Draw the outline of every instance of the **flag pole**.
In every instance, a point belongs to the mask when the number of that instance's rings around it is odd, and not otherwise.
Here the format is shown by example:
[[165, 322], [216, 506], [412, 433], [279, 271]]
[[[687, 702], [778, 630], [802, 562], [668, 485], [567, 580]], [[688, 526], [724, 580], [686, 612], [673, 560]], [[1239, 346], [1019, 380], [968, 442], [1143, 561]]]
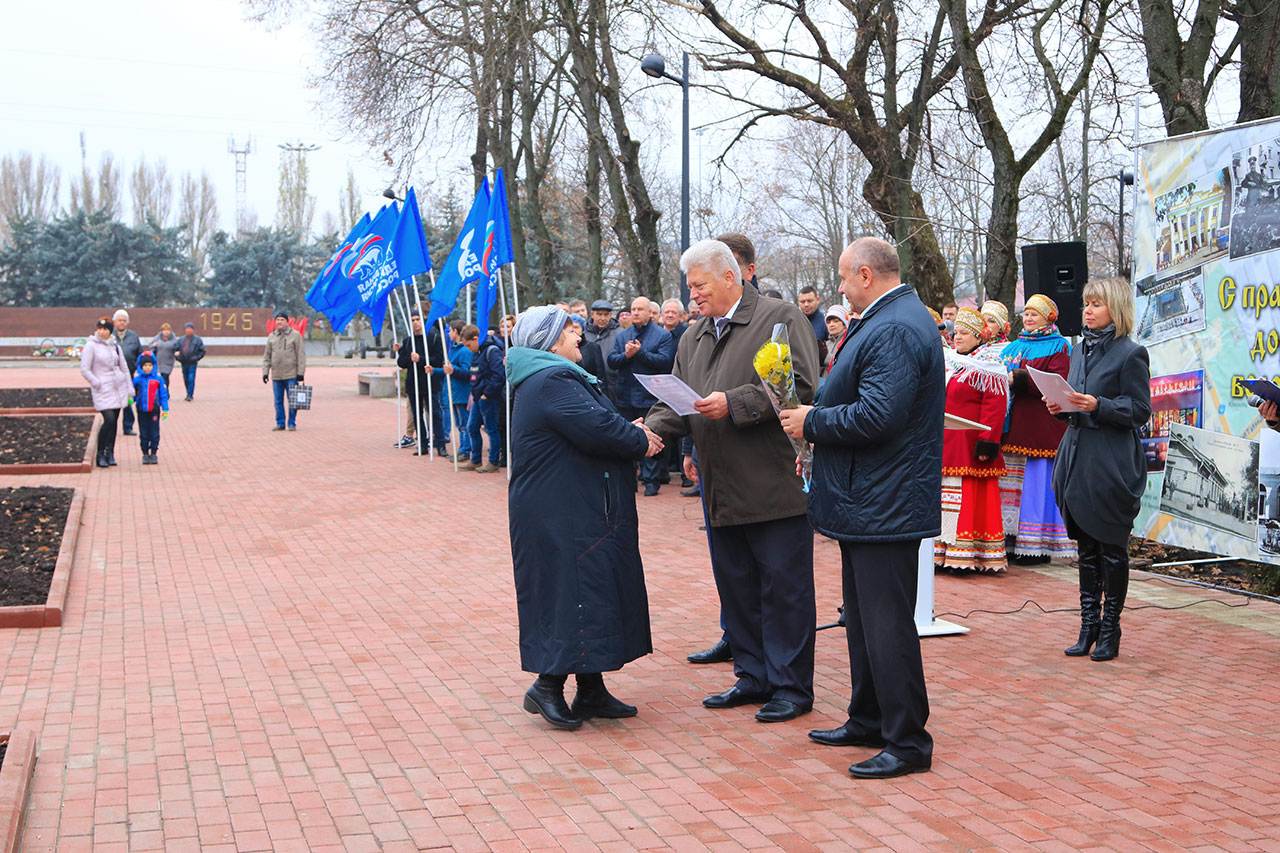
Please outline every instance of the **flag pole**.
[[[411, 319], [409, 313], [409, 303], [404, 287], [399, 287], [392, 290], [393, 301], [400, 305], [401, 313], [401, 319], [406, 328], [407, 333], [411, 338], [412, 334]], [[415, 418], [414, 425], [414, 432], [416, 441], [417, 426]], [[405, 430], [407, 435], [407, 424]], [[411, 340], [411, 350], [413, 343]]]
[[[505, 399], [505, 428], [506, 459], [507, 465], [506, 470], [507, 480], [511, 480], [513, 462], [511, 448], [511, 383], [504, 375]], [[500, 327], [503, 331], [504, 351], [504, 373], [505, 371], [505, 362], [510, 345], [508, 331], [505, 325], [506, 306], [505, 289], [501, 266], [498, 271], [499, 287], [500, 309], [503, 316], [500, 320]]]
[[469, 325], [473, 324], [472, 313], [472, 302], [470, 290], [471, 285], [469, 284], [463, 287], [463, 291], [465, 302], [466, 323]]
[[[424, 431], [422, 420], [421, 393], [419, 385], [419, 366], [421, 362], [422, 354], [418, 353], [416, 337], [412, 329], [412, 310], [409, 314], [409, 335], [411, 346], [411, 352], [419, 355], [419, 363], [411, 362], [411, 372], [414, 388], [414, 419], [418, 451], [418, 456], [422, 455], [424, 432], [430, 429], [429, 424]], [[416, 308], [424, 325], [424, 350], [426, 345], [425, 334], [425, 318], [421, 318], [421, 306], [419, 301]], [[428, 382], [428, 394], [430, 389]]]
[[513, 301], [514, 313], [518, 316], [520, 312], [518, 289], [518, 275], [514, 260], [511, 263], [512, 270], [513, 292]]
[[[400, 432], [401, 402], [401, 385], [398, 364], [394, 370], [396, 388], [395, 440], [394, 445], [398, 450], [401, 436]], [[395, 319], [395, 301], [393, 297], [388, 305], [393, 336], [393, 340], [398, 344], [400, 340]]]
[[[461, 443], [461, 431], [454, 435], [457, 420], [452, 389], [452, 374], [446, 373], [444, 379], [450, 418], [450, 434], [449, 438], [453, 443], [453, 449], [452, 453], [454, 472], [458, 472], [458, 449]], [[448, 353], [447, 338], [442, 317], [438, 321], [445, 364], [452, 369], [452, 365]], [[435, 290], [435, 278], [433, 269], [428, 271], [432, 284], [432, 289]]]
[[[431, 373], [428, 373], [427, 390], [428, 401], [427, 420], [430, 447], [428, 449], [429, 460], [434, 461], [434, 416], [435, 412], [431, 378]], [[428, 318], [423, 316], [423, 332], [424, 344], [426, 367], [430, 370], [429, 355], [429, 349], [426, 323]], [[422, 309], [420, 295], [415, 275], [411, 279], [415, 301], [420, 313]]]

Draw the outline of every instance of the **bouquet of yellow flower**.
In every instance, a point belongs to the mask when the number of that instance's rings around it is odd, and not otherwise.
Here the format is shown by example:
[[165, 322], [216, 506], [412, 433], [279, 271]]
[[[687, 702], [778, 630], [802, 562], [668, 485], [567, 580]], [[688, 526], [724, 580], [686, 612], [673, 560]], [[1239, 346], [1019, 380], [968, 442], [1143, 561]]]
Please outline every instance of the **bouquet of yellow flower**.
[[[770, 340], [759, 349], [753, 359], [753, 367], [776, 411], [797, 408], [802, 404], [796, 392], [788, 329], [785, 323], [778, 323], [774, 327]], [[806, 440], [789, 437], [797, 456], [805, 490], [809, 488], [812, 457], [811, 448]]]

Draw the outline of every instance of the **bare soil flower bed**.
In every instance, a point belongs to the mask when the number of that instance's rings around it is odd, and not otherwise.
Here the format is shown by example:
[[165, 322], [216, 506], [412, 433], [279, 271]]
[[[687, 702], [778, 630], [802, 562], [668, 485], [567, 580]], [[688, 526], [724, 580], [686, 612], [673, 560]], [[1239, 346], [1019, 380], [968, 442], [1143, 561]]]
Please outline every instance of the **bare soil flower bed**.
[[0, 409], [57, 408], [92, 408], [91, 391], [87, 388], [1, 388], [0, 393]]
[[87, 415], [51, 415], [22, 417], [8, 416], [0, 417], [0, 465], [65, 463], [74, 464], [82, 462], [95, 417]]
[[[1280, 595], [1280, 567], [1242, 559], [1234, 559], [1222, 562], [1173, 565], [1150, 568], [1154, 572], [1264, 595]], [[1135, 568], [1148, 568], [1139, 560], [1160, 563], [1213, 558], [1217, 555], [1172, 546], [1134, 537], [1130, 541], [1129, 553]]]
[[74, 490], [69, 488], [43, 487], [0, 488], [0, 606], [44, 605], [48, 597]]

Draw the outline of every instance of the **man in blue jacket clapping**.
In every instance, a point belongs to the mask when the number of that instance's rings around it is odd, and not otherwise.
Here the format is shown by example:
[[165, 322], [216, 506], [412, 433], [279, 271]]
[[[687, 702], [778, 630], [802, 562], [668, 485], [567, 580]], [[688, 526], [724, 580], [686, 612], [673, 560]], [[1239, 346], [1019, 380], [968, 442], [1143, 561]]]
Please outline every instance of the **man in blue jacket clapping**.
[[[608, 367], [617, 373], [616, 389], [612, 389], [615, 403], [620, 413], [629, 420], [643, 418], [657, 401], [635, 378], [636, 374], [666, 374], [671, 372], [675, 357], [675, 342], [670, 333], [654, 321], [652, 305], [648, 297], [636, 297], [631, 306], [632, 325], [618, 334], [607, 358]], [[663, 472], [661, 462], [654, 458], [645, 458], [640, 463], [640, 480], [644, 485], [644, 496], [653, 496], [658, 494]]]

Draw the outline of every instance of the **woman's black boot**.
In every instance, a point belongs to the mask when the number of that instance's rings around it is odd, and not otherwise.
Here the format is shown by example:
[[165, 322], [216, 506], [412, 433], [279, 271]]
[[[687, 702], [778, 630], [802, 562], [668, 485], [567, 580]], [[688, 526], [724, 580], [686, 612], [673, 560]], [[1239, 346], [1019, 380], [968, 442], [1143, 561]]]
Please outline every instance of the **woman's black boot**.
[[1081, 625], [1079, 637], [1076, 644], [1064, 650], [1065, 655], [1075, 657], [1088, 655], [1098, 638], [1100, 626], [1102, 583], [1103, 576], [1101, 568], [1101, 546], [1096, 540], [1081, 538], [1078, 543], [1079, 549], [1079, 574]]
[[616, 719], [634, 717], [638, 712], [636, 707], [622, 702], [610, 694], [605, 686], [602, 673], [580, 673], [576, 675], [577, 683], [577, 691], [570, 713], [581, 719], [599, 718]]
[[1093, 661], [1105, 661], [1114, 659], [1118, 654], [1121, 634], [1120, 619], [1127, 593], [1129, 574], [1127, 545], [1104, 545], [1102, 551], [1102, 564], [1105, 583], [1105, 594], [1098, 643], [1090, 656]]
[[541, 715], [551, 726], [567, 730], [573, 730], [582, 726], [582, 720], [571, 712], [564, 698], [564, 687], [567, 675], [539, 675], [524, 697], [523, 706], [526, 711]]

